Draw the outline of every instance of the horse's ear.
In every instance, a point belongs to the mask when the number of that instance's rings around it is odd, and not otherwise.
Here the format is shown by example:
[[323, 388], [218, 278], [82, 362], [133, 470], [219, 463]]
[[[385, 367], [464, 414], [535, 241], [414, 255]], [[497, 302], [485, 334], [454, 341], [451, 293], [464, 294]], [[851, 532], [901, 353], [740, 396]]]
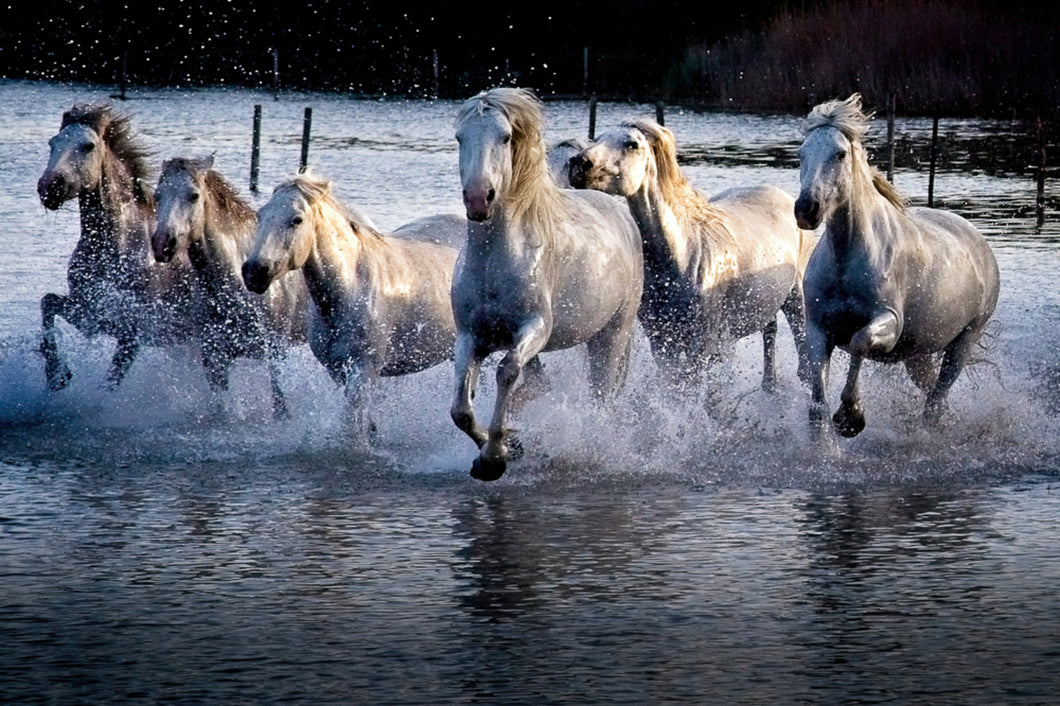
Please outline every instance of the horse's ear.
[[205, 169], [209, 170], [213, 168], [215, 161], [215, 153], [211, 153], [211, 154], [204, 158], [203, 163]]

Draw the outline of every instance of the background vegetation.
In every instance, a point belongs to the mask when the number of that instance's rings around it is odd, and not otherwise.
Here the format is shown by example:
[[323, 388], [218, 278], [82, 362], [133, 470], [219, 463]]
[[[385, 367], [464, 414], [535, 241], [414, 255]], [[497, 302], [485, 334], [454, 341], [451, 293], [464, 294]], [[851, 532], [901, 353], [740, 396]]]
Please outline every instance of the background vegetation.
[[1049, 115], [1060, 106], [1057, 3], [986, 0], [741, 0], [727, 4], [685, 0], [617, 0], [607, 3], [578, 0], [513, 3], [479, 0], [427, 5], [390, 0], [270, 2], [266, 0], [162, 0], [138, 4], [128, 0], [37, 0], [0, 6], [0, 77], [84, 82], [187, 86], [233, 84], [279, 88], [339, 91], [371, 95], [462, 97], [492, 85], [511, 82], [534, 88], [544, 96], [596, 95], [602, 98], [660, 100], [712, 108], [801, 111], [816, 100], [862, 91], [868, 104], [880, 107], [893, 92], [901, 112], [992, 115]]

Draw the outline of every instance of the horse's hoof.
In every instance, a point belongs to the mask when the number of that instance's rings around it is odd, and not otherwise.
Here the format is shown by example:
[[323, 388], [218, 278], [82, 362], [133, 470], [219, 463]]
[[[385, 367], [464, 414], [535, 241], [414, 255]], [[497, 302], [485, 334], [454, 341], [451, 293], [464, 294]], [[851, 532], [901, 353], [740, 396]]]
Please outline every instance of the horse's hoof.
[[859, 411], [842, 408], [834, 414], [832, 419], [835, 430], [842, 436], [848, 438], [852, 438], [856, 436], [864, 429], [866, 424], [864, 415]]
[[483, 481], [495, 481], [502, 477], [506, 469], [506, 461], [499, 459], [484, 459], [481, 455], [474, 460], [470, 473], [473, 478]]

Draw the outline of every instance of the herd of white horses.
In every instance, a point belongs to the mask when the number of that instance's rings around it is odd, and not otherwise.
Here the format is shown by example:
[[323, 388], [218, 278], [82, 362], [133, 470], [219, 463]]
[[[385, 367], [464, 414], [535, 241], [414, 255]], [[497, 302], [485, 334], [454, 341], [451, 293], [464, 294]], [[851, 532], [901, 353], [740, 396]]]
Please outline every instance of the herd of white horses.
[[[374, 429], [366, 394], [377, 378], [417, 372], [451, 360], [455, 366], [451, 419], [480, 448], [470, 473], [482, 481], [499, 479], [520, 447], [507, 425], [515, 407], [549, 391], [539, 353], [585, 345], [590, 389], [604, 403], [624, 386], [637, 321], [646, 335], [662, 382], [676, 393], [695, 394], [724, 343], [759, 332], [763, 335], [763, 390], [776, 390], [775, 347], [778, 314], [784, 315], [796, 342], [798, 377], [811, 388], [810, 433], [813, 442], [834, 446], [833, 432], [853, 437], [865, 427], [857, 379], [863, 359], [903, 363], [926, 396], [924, 422], [932, 425], [997, 304], [998, 266], [984, 238], [963, 218], [940, 210], [911, 207], [868, 162], [863, 141], [870, 120], [857, 95], [815, 106], [805, 123], [799, 198], [771, 186], [737, 187], [707, 199], [683, 177], [672, 132], [651, 119], [633, 120], [590, 141], [545, 146], [543, 103], [528, 89], [496, 88], [467, 99], [456, 116], [460, 183], [466, 214], [428, 216], [386, 234], [334, 195], [331, 182], [307, 171], [282, 182], [256, 212], [213, 167], [211, 158], [175, 157], [163, 162], [157, 184], [150, 183], [149, 157], [124, 115], [107, 105], [78, 105], [65, 113], [37, 188], [42, 205], [53, 210], [77, 198], [82, 231], [68, 267], [68, 295], [46, 294], [41, 301], [46, 380], [53, 391], [67, 386], [72, 375], [60, 349], [55, 318], [60, 315], [84, 335], [107, 334], [117, 341], [107, 383], [118, 386], [142, 345], [198, 344], [209, 385], [219, 394], [227, 388], [230, 365], [238, 357], [263, 358], [269, 367], [275, 414], [289, 414], [278, 373], [288, 347], [305, 343], [345, 393], [353, 438], [370, 441]], [[483, 361], [498, 352], [496, 399], [488, 427], [476, 421], [473, 402]], [[835, 346], [851, 355], [839, 410], [827, 421], [828, 364]]]

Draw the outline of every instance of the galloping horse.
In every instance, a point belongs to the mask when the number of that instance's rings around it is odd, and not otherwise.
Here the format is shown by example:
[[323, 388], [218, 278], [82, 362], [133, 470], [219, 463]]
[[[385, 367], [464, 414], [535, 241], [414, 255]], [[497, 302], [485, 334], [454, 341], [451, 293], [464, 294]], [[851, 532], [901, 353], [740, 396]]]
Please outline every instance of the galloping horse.
[[211, 389], [227, 390], [230, 365], [237, 356], [267, 359], [275, 415], [281, 417], [287, 414], [286, 402], [279, 382], [280, 364], [290, 343], [306, 341], [308, 294], [302, 275], [291, 273], [275, 283], [263, 297], [247, 292], [241, 277], [241, 267], [253, 242], [257, 221], [255, 211], [213, 167], [213, 157], [200, 158], [177, 158], [164, 161], [156, 192], [159, 217], [151, 240], [156, 261], [167, 263], [178, 257], [189, 257], [193, 268], [195, 289], [195, 312], [201, 346], [201, 357]]
[[[801, 189], [794, 212], [802, 228], [814, 228], [824, 221], [825, 233], [811, 256], [804, 282], [807, 312], [807, 346], [812, 375], [811, 433], [821, 439], [826, 412], [826, 389], [830, 357], [836, 345], [850, 354], [850, 366], [839, 409], [833, 417], [834, 428], [843, 436], [853, 437], [866, 426], [858, 391], [858, 376], [863, 359], [904, 363], [916, 385], [927, 392], [924, 416], [929, 425], [937, 422], [944, 408], [945, 398], [996, 307], [999, 289], [999, 274], [996, 261], [984, 237], [962, 217], [941, 210], [907, 207], [901, 195], [869, 164], [862, 141], [871, 116], [862, 112], [860, 95], [815, 106], [806, 121], [805, 140], [799, 150]], [[937, 374], [932, 356], [945, 352]]]
[[[458, 250], [431, 242], [384, 235], [334, 197], [331, 182], [309, 173], [302, 173], [280, 184], [258, 214], [257, 235], [241, 274], [248, 289], [263, 294], [273, 282], [294, 270], [301, 270], [315, 306], [310, 316], [308, 333], [311, 350], [337, 384], [345, 387], [352, 430], [363, 442], [373, 427], [367, 409], [368, 385], [380, 376], [395, 376], [417, 372], [452, 359], [455, 330], [449, 296]], [[428, 217], [437, 229], [453, 224], [449, 217]], [[431, 229], [409, 225], [405, 230], [423, 233]], [[439, 232], [438, 239], [444, 242], [449, 236]]]
[[708, 200], [693, 188], [679, 169], [673, 132], [647, 117], [624, 123], [622, 128], [600, 135], [592, 145], [571, 159], [571, 182], [575, 187], [594, 189], [625, 197], [644, 241], [645, 285], [639, 316], [660, 369], [672, 386], [687, 386], [697, 382], [706, 366], [717, 354], [718, 343], [762, 331], [764, 362], [762, 388], [770, 392], [776, 387], [775, 348], [778, 309], [785, 314], [795, 339], [801, 377], [806, 378], [801, 280], [814, 238], [798, 228], [793, 215], [793, 197], [774, 186], [731, 188]]
[[185, 256], [165, 265], [154, 263], [148, 242], [155, 218], [155, 203], [148, 181], [147, 151], [131, 131], [129, 118], [107, 105], [77, 105], [63, 115], [59, 133], [50, 139], [50, 160], [37, 185], [40, 201], [50, 211], [77, 197], [80, 211], [81, 235], [68, 265], [68, 295], [46, 294], [41, 301], [43, 335], [41, 345], [48, 385], [53, 391], [66, 387], [72, 375], [59, 350], [55, 316], [63, 316], [84, 335], [110, 334], [118, 340], [108, 377], [110, 387], [119, 385], [142, 344], [172, 344], [184, 341], [192, 334], [190, 263]]
[[[510, 451], [506, 424], [513, 387], [526, 367], [541, 352], [587, 344], [590, 385], [598, 398], [615, 394], [627, 374], [634, 323], [644, 281], [640, 236], [627, 208], [608, 195], [560, 188], [547, 169], [541, 102], [528, 90], [498, 87], [467, 100], [461, 108], [456, 121], [460, 175], [468, 220], [467, 235], [454, 278], [451, 301], [458, 331], [455, 352], [456, 386], [451, 415], [454, 421], [481, 449], [470, 473], [481, 480], [497, 480], [505, 470]], [[497, 369], [497, 396], [489, 432], [476, 423], [471, 401], [484, 358], [496, 351], [506, 351]]]

